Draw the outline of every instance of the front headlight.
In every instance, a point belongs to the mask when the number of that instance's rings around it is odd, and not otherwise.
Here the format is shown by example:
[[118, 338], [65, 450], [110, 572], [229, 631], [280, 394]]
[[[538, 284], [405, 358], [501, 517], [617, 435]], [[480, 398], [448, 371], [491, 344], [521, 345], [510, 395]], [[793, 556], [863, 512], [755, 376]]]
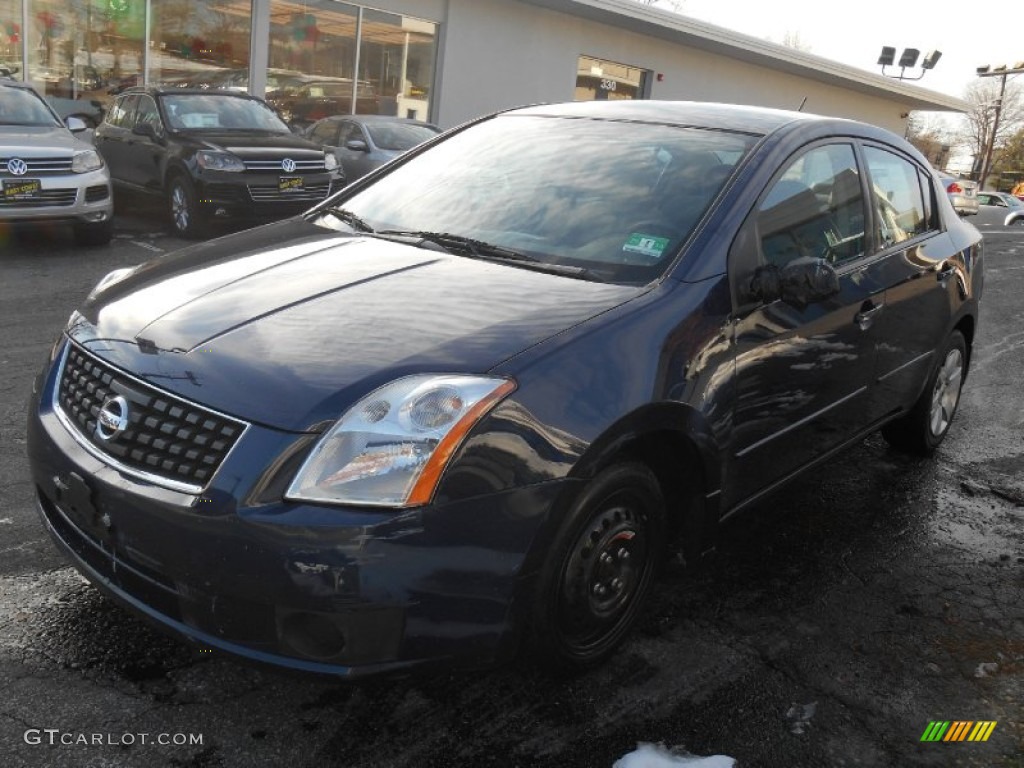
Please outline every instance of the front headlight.
[[330, 171], [335, 170], [338, 166], [338, 161], [336, 156], [331, 152], [325, 152], [324, 156], [325, 166], [325, 170]]
[[90, 149], [74, 153], [71, 169], [76, 173], [83, 173], [97, 170], [103, 167], [103, 160], [95, 149]]
[[352, 406], [320, 440], [297, 474], [284, 496], [292, 500], [398, 507], [416, 506], [429, 502], [446, 465], [473, 425], [517, 386], [513, 380], [486, 376], [456, 375], [416, 375], [397, 380], [374, 391]]
[[228, 152], [208, 150], [201, 150], [196, 152], [196, 162], [203, 169], [208, 170], [234, 172], [241, 172], [245, 170], [244, 162], [238, 157]]

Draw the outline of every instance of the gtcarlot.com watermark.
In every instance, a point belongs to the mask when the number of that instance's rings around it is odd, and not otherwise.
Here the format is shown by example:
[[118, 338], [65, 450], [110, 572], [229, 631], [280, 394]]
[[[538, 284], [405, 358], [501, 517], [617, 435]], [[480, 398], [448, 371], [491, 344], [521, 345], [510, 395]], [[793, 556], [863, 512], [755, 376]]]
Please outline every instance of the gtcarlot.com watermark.
[[201, 746], [203, 742], [203, 734], [187, 733], [151, 733], [147, 732], [95, 733], [64, 731], [57, 729], [33, 729], [25, 730], [23, 737], [24, 742], [29, 745], [72, 746], [126, 746], [154, 744], [164, 746]]

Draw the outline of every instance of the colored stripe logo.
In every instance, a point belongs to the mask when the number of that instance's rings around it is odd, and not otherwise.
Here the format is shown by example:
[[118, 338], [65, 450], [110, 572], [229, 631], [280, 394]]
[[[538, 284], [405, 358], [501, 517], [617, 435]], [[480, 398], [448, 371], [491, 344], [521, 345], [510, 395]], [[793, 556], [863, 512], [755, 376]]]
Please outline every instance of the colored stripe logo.
[[931, 721], [920, 738], [920, 742], [961, 742], [965, 741], [978, 742], [988, 741], [998, 721]]

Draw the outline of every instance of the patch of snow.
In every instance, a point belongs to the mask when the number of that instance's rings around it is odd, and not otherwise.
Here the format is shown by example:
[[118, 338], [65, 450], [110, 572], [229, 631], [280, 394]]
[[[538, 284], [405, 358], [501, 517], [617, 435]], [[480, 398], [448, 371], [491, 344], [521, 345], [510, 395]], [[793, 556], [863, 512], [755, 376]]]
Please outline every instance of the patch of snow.
[[999, 671], [999, 667], [998, 663], [992, 662], [984, 662], [979, 664], [975, 671], [974, 676], [976, 678], [982, 678]]
[[795, 735], [803, 735], [816, 711], [816, 702], [811, 702], [807, 704], [792, 704], [786, 713], [786, 718], [791, 721], [790, 731]]
[[721, 755], [706, 757], [700, 757], [687, 754], [678, 754], [661, 744], [639, 743], [636, 750], [625, 755], [619, 759], [613, 764], [612, 768], [679, 768], [683, 765], [687, 768], [734, 768], [736, 762], [733, 758]]

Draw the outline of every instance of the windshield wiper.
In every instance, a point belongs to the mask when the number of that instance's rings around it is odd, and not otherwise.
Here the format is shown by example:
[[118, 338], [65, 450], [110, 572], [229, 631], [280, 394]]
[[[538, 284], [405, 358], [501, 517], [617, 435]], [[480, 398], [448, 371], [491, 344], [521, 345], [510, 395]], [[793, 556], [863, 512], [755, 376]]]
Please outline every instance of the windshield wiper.
[[531, 255], [502, 246], [477, 239], [451, 233], [408, 230], [381, 230], [373, 233], [377, 237], [415, 240], [434, 244], [450, 252], [458, 251], [473, 258], [488, 260], [499, 260], [516, 262], [520, 266], [534, 270], [603, 282], [603, 278], [587, 268], [547, 262]]
[[333, 215], [357, 231], [367, 233], [376, 233], [373, 227], [353, 212], [340, 207], [327, 207], [326, 211]]
[[472, 256], [479, 257], [490, 257], [534, 263], [541, 263], [537, 258], [508, 248], [477, 239], [445, 232], [414, 231], [408, 230], [382, 230], [375, 233], [384, 236], [391, 236], [429, 241], [448, 249], [462, 250]]

